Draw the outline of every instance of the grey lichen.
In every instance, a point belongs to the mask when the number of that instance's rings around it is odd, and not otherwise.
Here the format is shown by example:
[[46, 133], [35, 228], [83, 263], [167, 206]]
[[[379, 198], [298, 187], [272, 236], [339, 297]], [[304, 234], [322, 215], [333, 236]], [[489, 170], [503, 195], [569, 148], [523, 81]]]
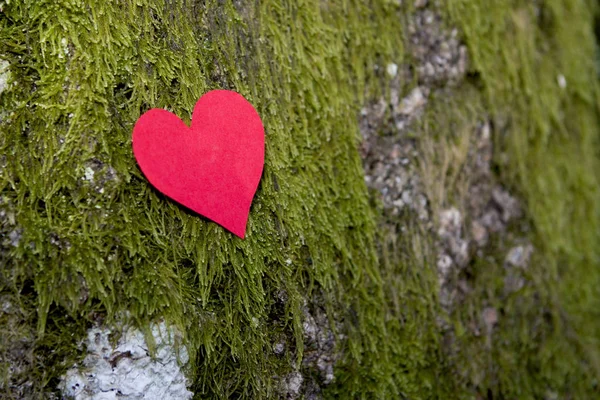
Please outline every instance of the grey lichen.
[[87, 336], [87, 354], [81, 365], [76, 365], [69, 369], [63, 377], [59, 387], [65, 396], [78, 400], [139, 399], [190, 399], [193, 394], [187, 388], [188, 382], [180, 366], [188, 363], [188, 355], [185, 347], [181, 346], [177, 350], [175, 346], [181, 335], [175, 328], [168, 326], [164, 321], [153, 325], [150, 328], [156, 352], [153, 356], [142, 332], [131, 327], [124, 330], [116, 344], [110, 341], [113, 329], [106, 327], [98, 327], [90, 329]]
[[10, 71], [9, 69], [10, 65], [8, 61], [0, 59], [0, 94], [8, 87], [10, 80]]

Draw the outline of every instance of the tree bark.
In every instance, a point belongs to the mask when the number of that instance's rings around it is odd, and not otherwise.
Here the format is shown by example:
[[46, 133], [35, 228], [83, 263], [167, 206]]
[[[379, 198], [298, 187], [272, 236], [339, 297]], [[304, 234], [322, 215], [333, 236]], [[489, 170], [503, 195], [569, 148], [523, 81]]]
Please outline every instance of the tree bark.
[[[526, 4], [480, 0], [421, 1], [302, 1], [26, 0], [0, 2], [0, 391], [5, 398], [295, 398], [597, 398], [600, 372], [600, 223], [599, 140], [597, 5], [593, 0], [544, 0]], [[266, 132], [265, 169], [251, 209], [244, 241], [164, 196], [150, 185], [133, 159], [130, 134], [137, 119], [150, 108], [165, 108], [189, 123], [194, 105], [202, 94], [213, 89], [232, 89], [244, 95], [260, 113]]]

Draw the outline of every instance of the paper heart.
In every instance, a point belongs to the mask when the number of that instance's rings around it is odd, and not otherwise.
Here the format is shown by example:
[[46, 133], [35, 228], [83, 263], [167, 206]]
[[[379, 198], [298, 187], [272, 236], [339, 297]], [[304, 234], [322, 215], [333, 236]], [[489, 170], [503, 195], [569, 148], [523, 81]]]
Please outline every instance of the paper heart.
[[175, 114], [162, 109], [151, 109], [139, 118], [133, 129], [133, 152], [141, 169], [151, 184], [161, 192], [179, 203], [219, 224], [239, 237], [244, 238], [250, 206], [262, 174], [264, 159], [264, 128], [260, 117], [252, 105], [236, 92], [224, 90], [215, 90], [207, 93], [199, 99], [194, 108], [190, 128]]

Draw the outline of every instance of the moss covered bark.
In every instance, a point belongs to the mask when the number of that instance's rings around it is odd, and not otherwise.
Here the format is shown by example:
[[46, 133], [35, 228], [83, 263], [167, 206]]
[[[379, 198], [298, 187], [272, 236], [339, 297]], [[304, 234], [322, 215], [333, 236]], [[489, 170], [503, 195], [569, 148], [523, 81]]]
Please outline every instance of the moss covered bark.
[[[31, 382], [27, 395], [42, 398], [55, 390], [60, 375], [84, 353], [78, 343], [90, 325], [128, 319], [142, 328], [161, 317], [182, 329], [192, 362], [189, 374], [196, 397], [268, 398], [281, 396], [281, 380], [300, 366], [305, 352], [302, 326], [305, 307], [319, 307], [329, 318], [332, 330], [340, 333], [334, 383], [323, 388], [323, 396], [389, 398], [564, 397], [591, 398], [598, 394], [600, 324], [596, 321], [600, 302], [600, 247], [598, 82], [593, 24], [597, 6], [590, 0], [547, 0], [531, 4], [514, 1], [452, 0], [439, 5], [447, 20], [463, 34], [472, 60], [471, 81], [458, 88], [451, 108], [438, 107], [423, 117], [437, 128], [433, 140], [453, 135], [452, 116], [470, 122], [478, 117], [468, 111], [478, 106], [492, 118], [508, 122], [504, 133], [498, 132], [498, 176], [524, 198], [532, 230], [528, 235], [539, 250], [529, 271], [532, 285], [513, 299], [502, 297], [498, 262], [488, 261], [473, 274], [475, 291], [447, 316], [439, 307], [434, 245], [431, 236], [409, 215], [398, 220], [411, 228], [399, 234], [380, 228], [381, 210], [368, 196], [358, 149], [358, 115], [361, 106], [374, 96], [386, 95], [389, 81], [383, 67], [392, 61], [409, 65], [404, 28], [413, 8], [393, 1], [265, 1], [261, 2], [126, 0], [0, 1], [0, 58], [9, 64], [10, 84], [1, 94], [0, 156], [2, 297], [13, 308], [2, 313], [2, 390], [12, 396], [20, 383]], [[165, 107], [189, 122], [194, 103], [205, 91], [218, 88], [237, 90], [255, 105], [267, 129], [265, 169], [251, 212], [245, 241], [171, 202], [151, 188], [136, 165], [129, 143], [134, 122], [148, 108]], [[464, 329], [472, 312], [483, 303], [496, 305], [506, 316], [491, 349]], [[449, 351], [438, 319], [445, 318], [458, 334]], [[16, 358], [10, 355], [21, 338], [28, 343]], [[287, 350], [282, 356], [273, 352], [273, 345], [283, 341]], [[24, 368], [14, 371], [15, 359], [26, 359]], [[565, 90], [556, 83], [560, 75], [569, 83]]]

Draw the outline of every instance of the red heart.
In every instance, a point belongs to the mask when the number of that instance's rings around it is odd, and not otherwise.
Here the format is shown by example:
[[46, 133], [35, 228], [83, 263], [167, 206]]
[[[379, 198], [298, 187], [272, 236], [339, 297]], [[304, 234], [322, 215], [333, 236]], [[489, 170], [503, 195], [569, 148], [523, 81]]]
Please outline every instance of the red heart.
[[236, 92], [221, 90], [215, 90], [207, 93], [199, 99], [194, 108], [190, 127], [172, 113], [162, 109], [151, 109], [140, 117], [133, 129], [133, 151], [138, 164], [147, 178], [158, 190], [179, 203], [221, 225], [239, 237], [244, 238], [250, 206], [262, 173], [264, 161], [264, 128], [260, 117], [252, 105]]

